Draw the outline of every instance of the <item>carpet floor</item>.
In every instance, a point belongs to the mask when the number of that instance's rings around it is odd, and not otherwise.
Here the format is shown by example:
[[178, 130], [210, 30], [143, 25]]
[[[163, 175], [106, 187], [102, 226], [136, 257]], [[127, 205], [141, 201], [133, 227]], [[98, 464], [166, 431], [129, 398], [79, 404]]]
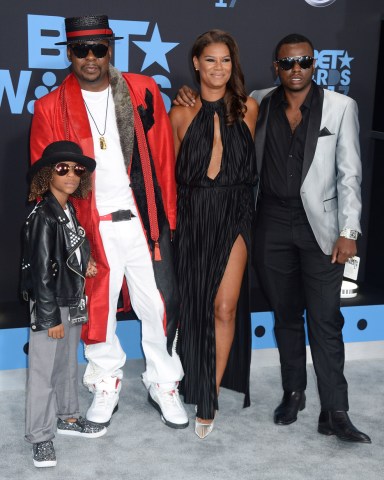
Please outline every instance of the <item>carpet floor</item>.
[[[194, 408], [188, 404], [187, 409], [190, 419], [190, 426], [183, 430], [174, 430], [161, 423], [159, 415], [147, 401], [147, 395], [139, 377], [145, 365], [141, 359], [127, 362], [118, 411], [114, 416], [106, 435], [96, 439], [87, 439], [57, 435], [54, 441], [58, 463], [55, 468], [35, 469], [32, 460], [31, 445], [24, 441], [24, 413], [25, 395], [23, 386], [9, 380], [15, 374], [9, 373], [8, 380], [2, 381], [0, 409], [0, 477], [5, 480], [59, 479], [64, 480], [153, 480], [177, 479], [184, 480], [204, 479], [237, 480], [384, 480], [384, 363], [382, 359], [372, 360], [347, 361], [345, 371], [349, 384], [350, 416], [356, 426], [371, 436], [372, 444], [349, 444], [317, 433], [319, 404], [313, 367], [308, 365], [307, 407], [299, 415], [298, 421], [288, 426], [276, 426], [273, 422], [273, 411], [281, 399], [280, 372], [278, 366], [259, 366], [257, 360], [257, 351], [254, 351], [251, 374], [251, 407], [242, 410], [242, 395], [223, 389], [220, 394], [220, 408], [212, 434], [202, 441], [194, 433]], [[83, 416], [91, 400], [91, 394], [82, 386], [79, 378], [80, 405]], [[80, 373], [85, 369], [81, 364]]]

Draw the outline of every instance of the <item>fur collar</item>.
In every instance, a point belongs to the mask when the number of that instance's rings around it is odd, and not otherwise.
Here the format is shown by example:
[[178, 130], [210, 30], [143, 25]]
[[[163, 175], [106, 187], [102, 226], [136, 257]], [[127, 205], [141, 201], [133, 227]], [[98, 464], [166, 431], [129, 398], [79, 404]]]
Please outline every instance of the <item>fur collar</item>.
[[116, 68], [110, 65], [109, 72], [110, 83], [115, 106], [116, 119], [125, 165], [128, 170], [129, 164], [130, 166], [133, 151], [134, 135], [134, 125], [133, 108], [131, 98], [127, 84], [122, 75]]

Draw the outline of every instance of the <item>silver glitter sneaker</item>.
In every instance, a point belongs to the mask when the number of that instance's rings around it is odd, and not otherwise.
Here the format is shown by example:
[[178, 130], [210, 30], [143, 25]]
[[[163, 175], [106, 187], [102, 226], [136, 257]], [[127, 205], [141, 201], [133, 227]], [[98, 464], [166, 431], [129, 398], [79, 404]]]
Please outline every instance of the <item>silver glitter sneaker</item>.
[[56, 456], [52, 440], [48, 441], [40, 442], [33, 444], [33, 462], [36, 467], [52, 467], [57, 465]]
[[69, 422], [64, 420], [58, 419], [57, 422], [57, 433], [64, 435], [81, 436], [87, 438], [95, 438], [103, 436], [107, 431], [106, 427], [100, 424], [94, 423], [80, 416], [75, 422]]

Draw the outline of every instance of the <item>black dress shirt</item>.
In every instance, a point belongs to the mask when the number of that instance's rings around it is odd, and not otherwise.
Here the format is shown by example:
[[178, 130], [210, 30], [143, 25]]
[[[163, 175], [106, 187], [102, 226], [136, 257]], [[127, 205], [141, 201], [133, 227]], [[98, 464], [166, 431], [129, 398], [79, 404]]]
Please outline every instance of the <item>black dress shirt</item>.
[[270, 197], [274, 197], [283, 200], [297, 199], [300, 198], [300, 192], [305, 143], [310, 111], [313, 92], [313, 84], [304, 102], [300, 108], [303, 118], [293, 133], [286, 115], [287, 102], [282, 86], [278, 89], [271, 99], [270, 109], [268, 117], [264, 155], [261, 176], [261, 191], [263, 196]]

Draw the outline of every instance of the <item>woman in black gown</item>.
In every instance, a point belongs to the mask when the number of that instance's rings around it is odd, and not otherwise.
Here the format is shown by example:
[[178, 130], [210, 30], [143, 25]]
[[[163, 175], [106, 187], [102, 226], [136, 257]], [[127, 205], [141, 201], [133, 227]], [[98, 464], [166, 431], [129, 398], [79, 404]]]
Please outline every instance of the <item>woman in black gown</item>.
[[[182, 301], [179, 334], [179, 348], [185, 371], [182, 389], [185, 402], [197, 404], [195, 432], [201, 439], [212, 432], [220, 384], [246, 393], [245, 404], [249, 404], [250, 319], [249, 308], [244, 318], [236, 318], [237, 306], [249, 254], [253, 204], [253, 187], [257, 177], [253, 137], [258, 109], [256, 101], [246, 96], [236, 41], [229, 34], [219, 30], [212, 30], [198, 37], [192, 49], [192, 61], [201, 92], [193, 107], [174, 106], [170, 113], [177, 157], [176, 176], [178, 187], [178, 217], [175, 238], [176, 265]], [[229, 359], [234, 374], [225, 372]], [[238, 338], [234, 343], [235, 331]]]

